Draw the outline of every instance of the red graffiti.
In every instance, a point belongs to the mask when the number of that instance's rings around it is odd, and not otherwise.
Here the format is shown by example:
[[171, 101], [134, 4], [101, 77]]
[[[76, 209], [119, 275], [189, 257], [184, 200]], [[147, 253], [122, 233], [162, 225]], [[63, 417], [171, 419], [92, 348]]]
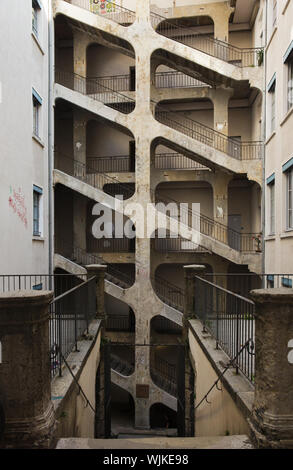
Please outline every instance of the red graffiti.
[[21, 192], [21, 191], [20, 187], [18, 192], [14, 190], [13, 191], [13, 195], [8, 198], [9, 205], [18, 216], [26, 228], [27, 228], [28, 224], [27, 217], [27, 210], [25, 206], [25, 201], [24, 197]]

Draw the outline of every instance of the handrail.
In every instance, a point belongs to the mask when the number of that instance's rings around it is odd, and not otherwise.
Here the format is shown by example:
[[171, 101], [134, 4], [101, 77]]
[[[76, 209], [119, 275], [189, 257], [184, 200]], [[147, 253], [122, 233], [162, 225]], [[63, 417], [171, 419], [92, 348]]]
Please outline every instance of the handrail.
[[104, 17], [113, 21], [123, 26], [132, 24], [136, 18], [136, 14], [135, 12], [124, 7], [118, 5], [108, 0], [107, 3], [104, 3], [104, 8], [102, 8], [103, 3], [100, 5], [89, 0], [63, 0], [66, 2], [73, 5], [87, 10], [94, 14]]
[[[181, 20], [177, 19], [171, 21], [165, 17], [151, 11], [151, 21], [153, 26], [157, 33], [170, 39], [184, 44], [194, 49], [199, 50], [207, 54], [220, 59], [226, 62], [230, 62], [239, 67], [248, 67], [261, 65], [263, 49], [262, 47], [250, 48], [240, 48], [215, 38], [197, 33], [193, 31], [188, 31], [188, 27], [179, 24]], [[197, 42], [193, 41], [197, 38]]]
[[56, 297], [51, 301], [50, 305], [55, 303], [60, 300], [72, 293], [83, 287], [88, 284], [94, 279], [97, 277], [95, 276], [92, 277], [86, 281], [85, 281], [69, 290], [65, 292], [57, 297]]
[[102, 84], [96, 79], [90, 79], [75, 73], [56, 69], [55, 72], [55, 82], [74, 91], [76, 91], [97, 101], [103, 102], [107, 106], [113, 108], [124, 114], [128, 114], [132, 112], [135, 106], [135, 100]]
[[248, 141], [239, 142], [212, 128], [190, 118], [179, 116], [177, 112], [163, 108], [157, 101], [151, 100], [155, 107], [154, 117], [160, 122], [188, 136], [220, 151], [238, 160], [253, 160], [262, 158], [262, 153], [263, 143], [260, 141]]
[[[185, 209], [184, 211], [188, 218], [188, 222], [184, 221], [191, 229], [191, 222], [194, 218], [199, 219], [200, 224], [199, 231], [204, 234], [213, 238], [229, 246], [229, 235], [230, 237], [230, 243], [234, 245], [234, 249], [241, 252], [252, 252], [257, 251], [252, 245], [249, 240], [253, 241], [259, 233], [245, 233], [239, 232], [234, 229], [232, 229], [225, 225], [193, 210], [189, 208], [187, 210]], [[164, 197], [159, 196], [157, 198], [159, 202], [163, 202], [164, 204], [173, 203], [179, 204], [181, 203], [173, 198], [164, 196]], [[245, 249], [243, 249], [242, 244], [243, 244]]]
[[238, 299], [246, 302], [254, 306], [255, 304], [253, 301], [238, 294], [228, 290], [207, 280], [202, 277], [195, 275], [194, 277], [204, 283], [212, 287], [218, 288], [216, 289], [226, 294], [231, 294], [234, 298], [238, 298]]

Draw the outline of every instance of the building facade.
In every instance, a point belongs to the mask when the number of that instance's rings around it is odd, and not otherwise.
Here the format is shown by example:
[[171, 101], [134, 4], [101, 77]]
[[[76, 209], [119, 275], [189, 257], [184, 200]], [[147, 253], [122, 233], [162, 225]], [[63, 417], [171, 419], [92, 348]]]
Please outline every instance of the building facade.
[[[176, 412], [178, 406], [173, 387], [184, 304], [184, 264], [205, 265], [208, 273], [233, 274], [292, 273], [290, 256], [293, 204], [290, 128], [292, 116], [292, 27], [292, 1], [239, 0], [221, 1], [81, 0], [27, 1], [20, 8], [15, 0], [10, 3], [20, 46], [15, 54], [14, 37], [1, 55], [10, 67], [1, 67], [2, 94], [0, 139], [3, 173], [1, 212], [11, 230], [2, 232], [2, 273], [54, 271], [76, 273], [88, 264], [107, 264], [106, 299], [108, 336], [114, 343], [112, 358], [112, 392], [117, 408], [132, 408], [135, 427], [145, 429], [154, 422], [158, 404]], [[174, 237], [170, 226], [166, 237], [160, 238], [160, 221], [147, 233], [147, 209], [160, 203], [152, 215], [158, 219], [164, 205], [189, 203], [180, 216], [190, 235]], [[113, 209], [106, 237], [99, 239], [92, 232], [108, 209]], [[235, 290], [233, 277], [223, 277], [222, 285]], [[1, 33], [6, 39], [11, 36], [11, 24], [4, 24]], [[118, 231], [119, 221], [126, 225], [131, 238]], [[138, 204], [142, 211], [139, 218], [131, 204]], [[24, 64], [20, 88], [19, 62]], [[7, 139], [15, 128], [19, 138]], [[7, 6], [2, 2], [1, 10], [4, 19]], [[190, 209], [192, 203], [201, 205], [199, 209]], [[18, 28], [20, 14], [25, 19]], [[197, 223], [196, 229], [191, 225], [194, 217]], [[167, 213], [169, 225], [173, 216]]]

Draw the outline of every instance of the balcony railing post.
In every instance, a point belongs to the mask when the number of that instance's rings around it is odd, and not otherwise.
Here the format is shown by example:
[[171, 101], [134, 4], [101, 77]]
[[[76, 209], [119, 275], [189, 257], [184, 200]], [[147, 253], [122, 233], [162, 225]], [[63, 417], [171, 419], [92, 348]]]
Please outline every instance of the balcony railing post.
[[253, 439], [258, 447], [269, 448], [293, 448], [293, 288], [276, 288], [274, 289], [263, 289], [251, 291], [250, 295], [255, 304], [255, 396], [250, 424]]
[[183, 328], [183, 337], [186, 337], [188, 330], [188, 320], [196, 316], [195, 303], [196, 299], [195, 284], [195, 276], [203, 273], [207, 268], [203, 265], [188, 265], [184, 267], [185, 279], [185, 294], [184, 305]]
[[94, 265], [87, 265], [86, 267], [88, 274], [89, 278], [96, 276], [96, 317], [102, 321], [102, 328], [106, 327], [105, 326], [105, 292], [104, 294], [105, 288], [104, 286], [105, 282], [105, 274], [107, 269], [107, 265], [92, 264]]

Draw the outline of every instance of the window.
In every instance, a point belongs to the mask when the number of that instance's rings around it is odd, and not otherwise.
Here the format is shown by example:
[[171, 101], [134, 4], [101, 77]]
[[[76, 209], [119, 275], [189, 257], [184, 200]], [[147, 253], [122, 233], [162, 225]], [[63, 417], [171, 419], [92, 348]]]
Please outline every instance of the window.
[[269, 83], [268, 87], [268, 91], [270, 104], [270, 108], [269, 125], [270, 126], [269, 130], [269, 134], [271, 134], [275, 131], [276, 123], [276, 74], [274, 74], [274, 75]]
[[284, 63], [287, 68], [287, 107], [286, 111], [289, 111], [293, 105], [293, 40], [292, 40], [285, 54], [283, 59]]
[[34, 185], [33, 188], [33, 236], [40, 237], [41, 237], [42, 233], [41, 220], [41, 206], [43, 190], [39, 187]]
[[269, 234], [274, 236], [275, 232], [275, 181], [273, 178], [269, 184], [268, 183], [269, 195]]
[[40, 0], [32, 0], [32, 30], [34, 34], [38, 37], [39, 35], [39, 19], [41, 7], [41, 3]]
[[287, 198], [286, 205], [286, 214], [287, 212], [286, 221], [286, 226], [287, 230], [289, 230], [293, 229], [293, 167], [291, 167], [286, 173], [286, 194]]
[[40, 138], [40, 132], [41, 110], [42, 100], [38, 93], [33, 89], [32, 97], [33, 107], [33, 134], [39, 138]]

